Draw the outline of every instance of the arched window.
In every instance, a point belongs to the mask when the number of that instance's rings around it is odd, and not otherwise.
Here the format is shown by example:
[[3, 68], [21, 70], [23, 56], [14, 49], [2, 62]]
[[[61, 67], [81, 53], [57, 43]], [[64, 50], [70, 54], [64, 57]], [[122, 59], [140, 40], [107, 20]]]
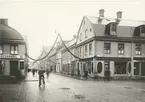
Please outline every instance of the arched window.
[[98, 73], [101, 73], [102, 71], [102, 63], [100, 61], [97, 66]]

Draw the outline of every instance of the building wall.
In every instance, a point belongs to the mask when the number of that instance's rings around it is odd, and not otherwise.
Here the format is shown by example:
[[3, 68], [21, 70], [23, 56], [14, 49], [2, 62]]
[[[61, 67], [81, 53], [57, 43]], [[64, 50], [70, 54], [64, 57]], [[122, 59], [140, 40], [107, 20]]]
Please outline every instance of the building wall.
[[[3, 58], [0, 58], [0, 60], [3, 60], [4, 62], [4, 70], [3, 74], [6, 75], [10, 75], [10, 69], [11, 65], [10, 67], [10, 61], [18, 61], [18, 68], [20, 71], [20, 60], [22, 63], [23, 61], [25, 65], [23, 71], [21, 68], [21, 74], [24, 75], [25, 75], [25, 72], [26, 68], [25, 70], [26, 65], [27, 61], [26, 63], [25, 50], [25, 45], [18, 44], [18, 53], [18, 57], [20, 54], [20, 57], [14, 58], [7, 57]], [[3, 44], [3, 54], [1, 55], [5, 55], [10, 56], [11, 55], [10, 52], [10, 44]], [[13, 55], [13, 56], [17, 56], [17, 55]]]
[[[96, 41], [96, 55], [99, 57], [131, 57], [131, 43], [124, 42], [124, 54], [123, 55], [119, 55], [118, 52], [118, 43], [120, 42], [116, 42], [104, 41]], [[104, 51], [104, 43], [108, 43], [107, 42], [111, 43], [111, 53], [109, 54], [105, 54]]]
[[[82, 24], [80, 26], [80, 30], [79, 28], [78, 35], [77, 44], [78, 44], [91, 38], [94, 37], [94, 33], [93, 28], [89, 20], [85, 17], [84, 18], [82, 21]], [[85, 37], [85, 31], [87, 28], [87, 37]], [[81, 40], [80, 40], [80, 36], [81, 38], [83, 39]], [[82, 35], [82, 37], [80, 35], [81, 33]], [[90, 30], [91, 28], [91, 32]]]

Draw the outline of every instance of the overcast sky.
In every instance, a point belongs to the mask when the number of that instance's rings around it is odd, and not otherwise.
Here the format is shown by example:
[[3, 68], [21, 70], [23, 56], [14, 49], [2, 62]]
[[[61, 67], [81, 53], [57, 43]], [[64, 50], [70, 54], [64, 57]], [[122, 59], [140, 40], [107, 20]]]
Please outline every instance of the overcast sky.
[[55, 30], [55, 29], [62, 35], [63, 39], [68, 40], [72, 39], [74, 34], [75, 35], [76, 35], [80, 25], [82, 19], [84, 15], [91, 16], [98, 16], [98, 13], [99, 9], [105, 9], [105, 17], [114, 18], [116, 18], [116, 12], [118, 11], [122, 11], [123, 13], [123, 19], [141, 20], [145, 21], [145, 1], [143, 0], [0, 0], [0, 18], [8, 18], [8, 21], [9, 25], [25, 36], [27, 36], [29, 48], [29, 54], [34, 58], [35, 58], [39, 55], [43, 45], [48, 46], [52, 45], [56, 37]]

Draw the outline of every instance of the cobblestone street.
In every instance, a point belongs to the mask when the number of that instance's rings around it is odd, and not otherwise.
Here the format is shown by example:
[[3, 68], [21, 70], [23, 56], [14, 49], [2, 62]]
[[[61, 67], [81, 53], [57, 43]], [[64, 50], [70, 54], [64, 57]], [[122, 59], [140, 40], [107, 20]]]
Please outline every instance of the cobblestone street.
[[0, 94], [1, 98], [0, 102], [145, 102], [145, 84], [144, 82], [140, 82], [130, 81], [129, 82], [125, 81], [112, 81], [108, 82], [100, 81], [87, 81], [89, 80], [84, 81], [66, 77], [51, 73], [48, 79], [45, 78], [46, 83], [45, 87], [38, 87], [38, 75], [32, 76], [32, 73], [28, 73], [28, 77], [22, 82], [18, 84], [6, 84], [0, 85]]

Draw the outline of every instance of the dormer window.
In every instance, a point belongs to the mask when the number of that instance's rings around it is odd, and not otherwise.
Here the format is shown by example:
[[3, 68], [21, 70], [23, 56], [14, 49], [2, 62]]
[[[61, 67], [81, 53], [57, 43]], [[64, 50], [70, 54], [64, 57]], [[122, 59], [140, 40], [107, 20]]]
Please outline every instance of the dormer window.
[[117, 31], [117, 23], [115, 22], [113, 22], [106, 25], [106, 34], [109, 35], [116, 35]]
[[118, 26], [114, 23], [113, 22], [110, 26], [110, 34], [112, 35], [116, 35], [117, 27]]
[[137, 27], [136, 26], [134, 32], [134, 36], [139, 37], [145, 37], [145, 25], [141, 25]]
[[140, 32], [143, 34], [145, 34], [145, 26], [141, 26], [140, 28]]

